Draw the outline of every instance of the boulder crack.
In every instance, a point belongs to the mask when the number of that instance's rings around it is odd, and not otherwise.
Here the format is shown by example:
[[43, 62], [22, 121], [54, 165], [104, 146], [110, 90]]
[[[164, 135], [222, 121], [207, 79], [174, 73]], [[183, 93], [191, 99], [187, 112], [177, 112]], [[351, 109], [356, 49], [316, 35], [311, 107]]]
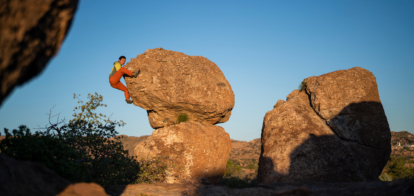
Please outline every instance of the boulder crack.
[[345, 138], [340, 136], [329, 124], [325, 118], [324, 118], [313, 108], [311, 100], [311, 95], [305, 90], [305, 91], [308, 96], [308, 98], [309, 104], [312, 109], [316, 114], [317, 115], [321, 118], [330, 129], [339, 139], [345, 142], [350, 142], [370, 148], [372, 148], [377, 149], [373, 146], [364, 144], [357, 141]]

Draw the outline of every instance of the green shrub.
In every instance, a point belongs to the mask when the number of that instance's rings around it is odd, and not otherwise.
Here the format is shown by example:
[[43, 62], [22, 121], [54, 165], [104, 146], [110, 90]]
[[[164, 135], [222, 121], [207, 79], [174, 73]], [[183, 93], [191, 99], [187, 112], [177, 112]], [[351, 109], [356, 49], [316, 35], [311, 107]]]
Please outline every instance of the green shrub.
[[226, 165], [226, 169], [224, 175], [225, 176], [230, 176], [239, 172], [243, 169], [242, 168], [240, 165], [236, 165], [232, 162], [234, 161], [228, 160]]
[[49, 114], [49, 125], [45, 127], [45, 131], [38, 131], [33, 134], [24, 126], [20, 126], [18, 130], [13, 130], [13, 136], [5, 128], [6, 138], [0, 142], [0, 151], [18, 160], [40, 162], [56, 172], [61, 176], [75, 182], [94, 182], [103, 186], [134, 183], [138, 177], [140, 170], [140, 165], [133, 157], [129, 157], [127, 151], [123, 150], [123, 146], [116, 134], [115, 127], [125, 125], [123, 121], [118, 122], [107, 119], [105, 115], [95, 113], [95, 109], [106, 105], [101, 103], [104, 98], [95, 92], [95, 95], [88, 94], [89, 101], [83, 104], [83, 101], [79, 100], [79, 96], [74, 95], [74, 99], [78, 99], [79, 106], [75, 107], [73, 117], [68, 124], [58, 120], [54, 123], [51, 122], [51, 114]]
[[188, 115], [184, 113], [180, 113], [178, 116], [177, 120], [178, 124], [182, 122], [184, 122], [188, 121]]
[[168, 167], [167, 163], [168, 157], [156, 157], [155, 159], [151, 160], [143, 160], [139, 161], [141, 167], [141, 171], [138, 174], [138, 179], [134, 182], [137, 183], [147, 183], [149, 184], [163, 182], [165, 181], [167, 167]]
[[234, 169], [234, 165], [232, 161], [230, 160], [228, 160], [226, 165], [226, 169], [224, 175], [225, 176], [231, 176], [234, 172], [233, 167]]
[[[383, 171], [383, 174], [387, 173], [386, 174], [392, 177], [390, 178], [393, 179], [409, 179], [414, 178], [414, 169], [412, 169], [408, 167], [404, 167], [404, 166], [406, 162], [405, 157], [401, 156], [400, 157], [392, 156], [391, 156], [388, 162]], [[383, 176], [381, 180], [381, 176], [380, 177], [381, 181], [383, 179], [385, 178]]]
[[302, 91], [306, 89], [306, 82], [304, 81], [302, 81], [298, 88], [301, 92]]

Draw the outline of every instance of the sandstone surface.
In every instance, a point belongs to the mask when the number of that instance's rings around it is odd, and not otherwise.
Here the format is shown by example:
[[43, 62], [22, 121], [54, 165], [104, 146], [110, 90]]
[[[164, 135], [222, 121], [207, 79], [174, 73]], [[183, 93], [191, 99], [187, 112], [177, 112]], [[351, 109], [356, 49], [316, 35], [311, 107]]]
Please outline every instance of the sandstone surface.
[[180, 183], [190, 181], [196, 181], [200, 180], [204, 182], [213, 183], [218, 183], [222, 178], [226, 168], [226, 164], [232, 147], [230, 138], [228, 133], [226, 133], [222, 127], [191, 122], [182, 123], [155, 130], [148, 138], [138, 144], [135, 148], [134, 152], [138, 160], [142, 159], [147, 160], [157, 157], [163, 157], [168, 156], [169, 162], [166, 183]]
[[35, 163], [26, 161], [18, 161], [5, 155], [0, 153], [0, 195], [5, 196], [25, 195], [38, 196], [53, 196], [57, 195], [62, 196], [85, 196], [90, 195], [107, 196], [103, 187], [93, 183], [81, 183], [71, 184], [71, 183], [43, 165], [39, 163]]
[[274, 108], [275, 108], [283, 104], [284, 103], [286, 102], [283, 100], [279, 99], [275, 105], [274, 104]]
[[66, 35], [71, 23], [78, 4], [78, 0], [10, 0], [4, 1], [0, 4], [0, 105], [9, 93], [11, 93], [15, 86], [20, 85], [37, 75], [44, 69], [50, 58], [58, 52], [62, 42]]
[[72, 184], [67, 187], [60, 193], [56, 196], [109, 196], [105, 191], [105, 189], [101, 186], [95, 183], [75, 183], [77, 184]]
[[128, 90], [133, 100], [134, 104], [147, 110], [150, 124], [154, 129], [176, 124], [179, 114], [187, 114], [189, 122], [198, 122], [204, 124], [213, 124], [222, 123], [228, 121], [235, 103], [234, 98], [234, 94], [229, 83], [217, 65], [206, 58], [199, 56], [189, 56], [182, 53], [173, 51], [158, 48], [154, 49], [150, 49], [134, 58], [124, 67], [133, 71], [140, 69], [141, 71], [137, 78], [125, 78]]
[[277, 182], [341, 182], [377, 180], [391, 153], [390, 140], [390, 131], [386, 117], [379, 98], [376, 81], [372, 73], [362, 68], [353, 68], [348, 70], [342, 70], [315, 77], [305, 79], [306, 85], [305, 90], [300, 92], [296, 90], [289, 95], [286, 102], [280, 104], [272, 110], [266, 113], [263, 124], [262, 133], [262, 150], [259, 162], [258, 180], [264, 183]]

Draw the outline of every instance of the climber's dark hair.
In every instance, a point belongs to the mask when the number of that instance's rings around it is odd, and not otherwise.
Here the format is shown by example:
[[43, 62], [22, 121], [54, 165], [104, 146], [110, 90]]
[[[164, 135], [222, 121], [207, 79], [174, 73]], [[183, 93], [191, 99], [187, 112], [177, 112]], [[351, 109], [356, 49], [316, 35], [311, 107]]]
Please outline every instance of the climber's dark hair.
[[125, 56], [121, 56], [120, 55], [119, 60], [123, 59], [127, 59], [126, 58]]

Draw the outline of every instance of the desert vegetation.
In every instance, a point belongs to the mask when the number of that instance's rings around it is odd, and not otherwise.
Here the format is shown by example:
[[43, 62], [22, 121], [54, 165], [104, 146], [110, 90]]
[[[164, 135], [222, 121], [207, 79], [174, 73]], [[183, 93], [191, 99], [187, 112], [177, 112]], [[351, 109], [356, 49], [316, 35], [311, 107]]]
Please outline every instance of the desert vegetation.
[[406, 131], [397, 132], [391, 131], [391, 140], [392, 152], [390, 157], [380, 176], [379, 175], [380, 180], [385, 181], [391, 181], [397, 179], [409, 179], [414, 178], [414, 148], [409, 146], [414, 144], [414, 135]]
[[303, 81], [299, 84], [298, 89], [298, 90], [302, 91], [306, 89], [306, 83], [307, 82]]
[[233, 163], [233, 161], [229, 159], [226, 165], [226, 170], [223, 178], [220, 184], [223, 185], [227, 186], [231, 188], [247, 188], [252, 187], [258, 184], [257, 179], [257, 164], [250, 164], [246, 167], [244, 167], [240, 166], [240, 162]]
[[184, 113], [180, 113], [177, 118], [177, 122], [179, 125], [179, 123], [188, 121], [188, 114]]
[[[26, 161], [40, 162], [63, 177], [74, 182], [94, 182], [103, 186], [124, 184], [143, 183], [151, 183], [163, 180], [164, 175], [163, 165], [159, 159], [151, 161], [136, 161], [133, 157], [129, 156], [119, 139], [118, 133], [115, 128], [126, 124], [122, 121], [114, 121], [102, 114], [95, 113], [99, 107], [107, 107], [102, 103], [103, 99], [102, 95], [96, 94], [88, 94], [88, 101], [84, 103], [75, 93], [73, 98], [78, 100], [79, 106], [75, 107], [73, 117], [67, 124], [64, 120], [59, 120], [59, 116], [53, 116], [50, 110], [49, 117], [49, 124], [42, 129], [33, 133], [26, 126], [22, 125], [10, 132], [9, 130], [5, 128], [5, 137], [0, 143], [0, 152], [19, 160]], [[56, 118], [56, 122], [52, 122], [52, 118]]]
[[414, 160], [407, 160], [407, 158], [403, 156], [391, 156], [387, 164], [384, 168], [382, 173], [379, 177], [380, 180], [385, 181], [391, 181], [395, 179], [409, 179], [414, 178]]

